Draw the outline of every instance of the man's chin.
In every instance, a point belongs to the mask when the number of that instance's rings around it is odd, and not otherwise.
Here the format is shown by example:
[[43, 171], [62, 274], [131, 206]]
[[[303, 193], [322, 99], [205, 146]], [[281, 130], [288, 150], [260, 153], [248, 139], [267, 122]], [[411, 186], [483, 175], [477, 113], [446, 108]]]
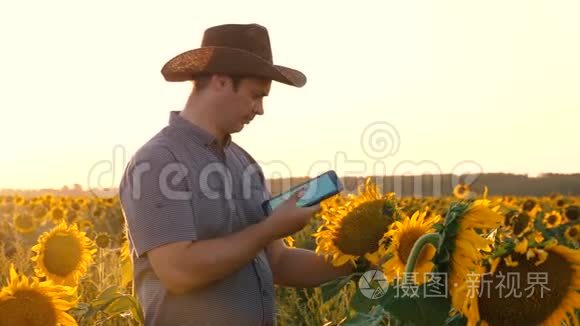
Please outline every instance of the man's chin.
[[231, 133], [234, 133], [239, 132], [244, 129], [245, 125], [244, 123], [240, 123], [234, 128], [233, 129]]

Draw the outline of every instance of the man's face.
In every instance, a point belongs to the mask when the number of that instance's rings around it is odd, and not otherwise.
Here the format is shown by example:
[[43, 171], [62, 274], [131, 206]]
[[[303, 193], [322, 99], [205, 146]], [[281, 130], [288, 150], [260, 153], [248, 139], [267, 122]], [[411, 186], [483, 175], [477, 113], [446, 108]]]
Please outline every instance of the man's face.
[[232, 81], [228, 78], [227, 84], [222, 90], [220, 98], [219, 113], [219, 119], [221, 127], [228, 133], [233, 133], [241, 131], [246, 123], [247, 124], [257, 115], [261, 115], [264, 113], [263, 108], [263, 98], [269, 94], [271, 85], [271, 81], [254, 78], [244, 78], [238, 86], [237, 91], [233, 89]]

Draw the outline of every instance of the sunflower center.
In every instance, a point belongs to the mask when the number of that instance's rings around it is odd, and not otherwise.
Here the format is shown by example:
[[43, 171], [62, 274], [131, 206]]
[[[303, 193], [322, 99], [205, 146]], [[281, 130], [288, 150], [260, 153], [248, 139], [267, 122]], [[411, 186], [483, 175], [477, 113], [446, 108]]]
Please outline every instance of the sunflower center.
[[556, 215], [552, 215], [548, 216], [548, 217], [547, 221], [549, 225], [553, 225], [557, 223], [558, 220]]
[[106, 234], [100, 234], [95, 238], [95, 242], [99, 248], [107, 248], [109, 245], [110, 241], [110, 237]]
[[82, 249], [78, 241], [75, 237], [65, 233], [61, 234], [57, 234], [47, 240], [44, 255], [44, 259], [43, 261], [46, 268], [49, 273], [57, 275], [61, 277], [65, 277], [75, 270], [81, 260], [82, 254]]
[[523, 205], [523, 210], [528, 212], [532, 210], [535, 207], [536, 203], [534, 200], [530, 199], [529, 199], [525, 201]]
[[55, 308], [49, 299], [45, 295], [33, 290], [17, 290], [13, 297], [7, 300], [0, 302], [0, 325], [20, 325], [37, 326], [56, 325], [57, 321]]
[[53, 215], [52, 215], [54, 220], [62, 220], [64, 218], [64, 214], [63, 210], [59, 208], [55, 208], [53, 211]]
[[34, 221], [31, 215], [25, 214], [21, 214], [16, 217], [15, 221], [16, 227], [22, 230], [29, 230], [34, 229]]
[[102, 217], [100, 216], [104, 215], [104, 211], [101, 207], [97, 207], [94, 211], [93, 213], [95, 217]]
[[580, 216], [580, 207], [575, 205], [572, 205], [567, 208], [565, 213], [567, 218], [572, 221], [577, 221]]
[[524, 213], [523, 213], [516, 215], [518, 216], [514, 218], [515, 222], [514, 227], [513, 225], [513, 230], [516, 235], [523, 233], [526, 229], [529, 223], [530, 219], [529, 215]]
[[[518, 267], [507, 267], [502, 259], [494, 275], [485, 274], [482, 281], [482, 289], [479, 299], [479, 307], [481, 318], [491, 325], [538, 325], [558, 309], [565, 297], [572, 282], [573, 270], [565, 259], [551, 251], [546, 261], [539, 266], [535, 266], [533, 261], [527, 260], [524, 255], [516, 254], [512, 255], [514, 261], [518, 261]], [[511, 287], [506, 287], [507, 275], [519, 275], [519, 282], [512, 280], [513, 294], [508, 296]], [[503, 278], [497, 275], [503, 275]]]
[[340, 226], [335, 232], [335, 236], [334, 243], [343, 253], [356, 256], [360, 256], [377, 251], [379, 246], [379, 242], [387, 231], [389, 226], [392, 222], [392, 218], [384, 215], [384, 200], [376, 200], [364, 203], [356, 207], [344, 217]]
[[578, 235], [578, 229], [574, 227], [571, 227], [568, 232], [570, 237], [574, 238], [575, 237]]

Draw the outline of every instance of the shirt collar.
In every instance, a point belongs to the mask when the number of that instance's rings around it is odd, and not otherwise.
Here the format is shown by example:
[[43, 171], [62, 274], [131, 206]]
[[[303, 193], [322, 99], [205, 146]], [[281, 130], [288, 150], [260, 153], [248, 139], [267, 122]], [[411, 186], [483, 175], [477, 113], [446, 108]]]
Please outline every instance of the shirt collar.
[[[218, 143], [217, 138], [204, 129], [198, 126], [187, 120], [180, 115], [180, 111], [171, 111], [170, 114], [169, 124], [173, 126], [187, 131], [193, 138], [197, 140], [201, 143], [206, 146], [216, 146]], [[224, 148], [227, 148], [231, 143], [231, 135], [228, 134], [225, 143]]]

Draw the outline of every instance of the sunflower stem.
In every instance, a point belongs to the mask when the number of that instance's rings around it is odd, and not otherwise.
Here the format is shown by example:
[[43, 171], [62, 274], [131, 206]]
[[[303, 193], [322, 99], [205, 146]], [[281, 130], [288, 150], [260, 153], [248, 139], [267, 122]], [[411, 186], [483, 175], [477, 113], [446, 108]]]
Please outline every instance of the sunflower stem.
[[413, 246], [406, 265], [405, 272], [404, 276], [411, 275], [415, 269], [416, 264], [419, 256], [422, 250], [426, 245], [431, 244], [437, 248], [438, 244], [440, 240], [440, 235], [437, 233], [429, 233], [431, 234], [426, 234], [422, 236], [415, 242]]
[[99, 256], [98, 272], [99, 284], [98, 283], [99, 294], [103, 289], [104, 291], [104, 267], [103, 250], [102, 248], [98, 248]]

